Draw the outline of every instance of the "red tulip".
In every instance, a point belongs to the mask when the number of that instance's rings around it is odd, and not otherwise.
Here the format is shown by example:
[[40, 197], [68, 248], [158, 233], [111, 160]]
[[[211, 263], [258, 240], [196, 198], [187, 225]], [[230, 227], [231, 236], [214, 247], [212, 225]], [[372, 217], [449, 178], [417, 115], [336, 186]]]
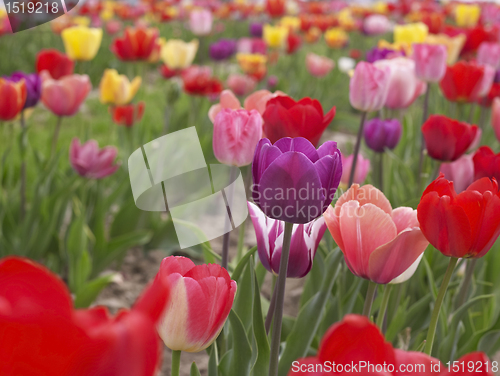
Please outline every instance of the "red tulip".
[[335, 106], [327, 114], [324, 114], [320, 101], [306, 97], [297, 102], [288, 96], [279, 96], [271, 99], [267, 102], [266, 109], [262, 116], [264, 121], [264, 133], [269, 140], [273, 143], [284, 137], [303, 137], [307, 139], [315, 146], [319, 143], [320, 138], [324, 131], [333, 119], [336, 111]]
[[457, 121], [446, 117], [442, 115], [431, 115], [428, 119], [422, 126], [422, 131], [430, 158], [431, 157], [444, 162], [455, 161], [467, 151], [475, 139], [478, 131], [478, 127]]
[[36, 69], [37, 73], [47, 70], [52, 78], [56, 79], [73, 74], [74, 66], [74, 62], [65, 54], [55, 49], [45, 49], [40, 51], [37, 55], [36, 62]]
[[111, 50], [120, 60], [128, 61], [139, 60], [147, 60], [152, 53], [155, 47], [159, 32], [156, 28], [151, 28], [137, 27], [135, 28], [127, 27], [124, 34], [121, 38], [115, 38], [112, 43]]
[[217, 78], [213, 76], [210, 67], [192, 65], [181, 73], [184, 85], [184, 89], [188, 94], [205, 96], [214, 95], [221, 93], [223, 89], [223, 85]]
[[448, 66], [445, 74], [443, 78], [440, 82], [440, 86], [443, 93], [446, 98], [451, 101], [466, 102], [470, 102], [476, 100], [481, 89], [482, 80], [484, 73], [484, 67], [474, 63], [470, 63], [463, 61], [461, 61], [452, 66]]
[[294, 54], [300, 47], [302, 43], [302, 39], [301, 39], [300, 35], [297, 34], [293, 32], [289, 32], [287, 38], [287, 54]]
[[474, 179], [476, 180], [485, 177], [494, 178], [498, 181], [496, 182], [500, 181], [500, 154], [495, 154], [490, 147], [486, 146], [481, 146], [476, 152], [473, 157], [474, 167]]
[[480, 352], [475, 352], [464, 355], [456, 361], [450, 364], [450, 369], [446, 368], [439, 376], [454, 376], [458, 375], [463, 376], [478, 376], [482, 375], [489, 376], [494, 376], [496, 373], [492, 371], [492, 363], [484, 353]]
[[0, 77], [0, 119], [5, 121], [14, 119], [21, 111], [24, 107], [27, 97], [27, 89], [26, 84], [24, 80], [17, 82], [10, 81]]
[[142, 101], [136, 104], [131, 104], [119, 106], [115, 106], [109, 109], [112, 113], [114, 124], [121, 125], [127, 127], [131, 127], [142, 119], [144, 113], [145, 103]]
[[285, 13], [286, 8], [286, 4], [285, 0], [266, 0], [266, 9], [268, 14], [272, 17], [280, 17], [284, 15]]
[[160, 279], [142, 295], [132, 310], [125, 310], [112, 317], [105, 308], [98, 307], [84, 310], [73, 310], [72, 297], [63, 282], [46, 268], [27, 259], [11, 257], [0, 260], [0, 374], [7, 376], [89, 376], [117, 376], [121, 375], [140, 376], [151, 376], [155, 374], [160, 362], [160, 346], [155, 325], [162, 312], [169, 295], [166, 280]]
[[489, 250], [500, 234], [500, 197], [498, 185], [495, 179], [483, 178], [472, 183], [466, 190], [459, 194], [455, 192], [453, 183], [445, 179], [442, 173], [440, 177], [430, 184], [424, 192], [417, 209], [417, 215], [422, 233], [433, 246], [446, 256], [460, 258], [478, 258], [484, 256]]
[[42, 95], [41, 99], [45, 106], [51, 110], [56, 116], [72, 116], [79, 110], [80, 106], [87, 96], [92, 87], [89, 77], [86, 75], [79, 75], [76, 74], [64, 77], [59, 80], [55, 80], [50, 78], [44, 77], [42, 87]]
[[479, 99], [478, 100], [477, 102], [481, 105], [485, 107], [491, 107], [495, 98], [500, 97], [500, 83], [494, 82], [493, 83], [490, 89], [488, 94], [484, 97]]

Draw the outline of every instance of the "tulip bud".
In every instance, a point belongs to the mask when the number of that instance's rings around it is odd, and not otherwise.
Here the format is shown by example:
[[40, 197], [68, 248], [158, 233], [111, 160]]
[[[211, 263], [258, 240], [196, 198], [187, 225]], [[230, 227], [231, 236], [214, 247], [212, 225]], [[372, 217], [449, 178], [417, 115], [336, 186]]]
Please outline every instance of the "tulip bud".
[[224, 109], [219, 112], [215, 118], [214, 125], [213, 146], [214, 154], [218, 161], [224, 164], [241, 167], [250, 164], [253, 158], [256, 146], [259, 141], [262, 137], [262, 117], [256, 110], [248, 111], [243, 109], [239, 110]]
[[218, 265], [214, 264], [196, 266], [189, 258], [171, 256], [163, 259], [154, 284], [158, 283], [165, 278], [170, 282], [171, 300], [166, 306], [163, 315], [158, 324], [157, 329], [159, 334], [166, 346], [173, 350], [191, 352], [198, 352], [204, 350], [214, 342], [222, 329], [232, 307], [237, 287], [236, 282], [231, 280], [227, 271]]
[[369, 63], [363, 62], [359, 62], [356, 67], [353, 75], [350, 81], [349, 94], [350, 103], [355, 108], [361, 111], [376, 111], [382, 108], [386, 101], [388, 93], [390, 76], [391, 74], [389, 69], [387, 68], [380, 69]]
[[368, 147], [376, 152], [380, 153], [384, 152], [385, 148], [391, 149], [391, 150], [395, 148], [399, 142], [401, 136], [402, 128], [399, 120], [395, 119], [381, 120], [383, 119], [375, 118], [366, 122], [364, 132], [365, 141]]
[[444, 76], [446, 72], [447, 60], [447, 50], [444, 45], [436, 44], [413, 44], [413, 59], [415, 62], [416, 77], [426, 82], [439, 82]]

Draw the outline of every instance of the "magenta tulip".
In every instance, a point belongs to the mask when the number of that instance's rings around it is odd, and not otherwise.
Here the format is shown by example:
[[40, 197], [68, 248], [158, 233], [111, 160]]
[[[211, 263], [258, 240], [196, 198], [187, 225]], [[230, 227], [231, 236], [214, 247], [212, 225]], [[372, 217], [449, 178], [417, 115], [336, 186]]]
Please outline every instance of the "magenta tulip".
[[242, 109], [238, 110], [224, 109], [217, 114], [214, 123], [213, 146], [214, 154], [218, 161], [224, 164], [241, 167], [249, 164], [252, 162], [257, 144], [262, 137], [262, 118], [256, 110], [248, 111]]
[[380, 110], [384, 105], [388, 96], [389, 84], [391, 73], [388, 68], [384, 68], [380, 69], [374, 65], [366, 62], [359, 62], [356, 67], [353, 76], [351, 77], [349, 89], [349, 99], [351, 104], [354, 108], [364, 112]]
[[79, 139], [74, 138], [71, 143], [69, 155], [70, 162], [74, 170], [81, 176], [92, 179], [101, 179], [113, 174], [120, 166], [113, 164], [117, 154], [116, 148], [109, 146], [99, 149], [97, 141], [93, 140], [88, 141], [82, 145]]
[[446, 72], [447, 60], [447, 55], [448, 55], [446, 46], [438, 44], [413, 44], [413, 59], [415, 62], [415, 67], [416, 77], [421, 80], [427, 82], [439, 82], [444, 76]]

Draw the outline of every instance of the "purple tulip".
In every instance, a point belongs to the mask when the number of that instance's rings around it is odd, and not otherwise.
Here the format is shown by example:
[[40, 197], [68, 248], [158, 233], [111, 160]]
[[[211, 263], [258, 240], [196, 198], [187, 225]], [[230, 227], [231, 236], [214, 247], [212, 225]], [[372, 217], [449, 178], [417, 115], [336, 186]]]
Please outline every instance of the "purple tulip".
[[[288, 278], [301, 278], [307, 275], [312, 268], [313, 262], [317, 249], [326, 229], [325, 218], [321, 217], [306, 224], [295, 224], [293, 226], [287, 275]], [[249, 212], [256, 234], [259, 258], [264, 267], [269, 271], [277, 275], [279, 271], [281, 255], [283, 243], [285, 222], [266, 217], [262, 211], [254, 204], [248, 203]]]
[[391, 119], [383, 120], [378, 118], [374, 118], [366, 122], [364, 133], [365, 141], [368, 147], [376, 152], [381, 153], [387, 148], [393, 150], [397, 145], [401, 137], [402, 129], [400, 122], [396, 119]]
[[253, 201], [257, 204], [268, 217], [292, 223], [304, 224], [309, 222], [323, 214], [333, 200], [341, 178], [342, 172], [341, 154], [337, 147], [337, 142], [327, 141], [316, 150], [309, 140], [301, 137], [279, 139], [274, 145], [266, 138], [260, 140], [256, 148], [252, 166], [253, 181], [252, 192]]
[[99, 149], [97, 141], [93, 140], [89, 140], [82, 145], [79, 139], [74, 138], [71, 143], [69, 156], [72, 167], [81, 176], [92, 179], [101, 179], [112, 174], [120, 167], [114, 163], [117, 153], [116, 148], [109, 146]]
[[376, 47], [366, 52], [366, 61], [370, 63], [380, 60], [388, 59], [405, 55], [401, 52], [396, 51], [389, 49], [383, 48], [382, 50]]
[[263, 34], [263, 25], [260, 23], [255, 22], [250, 24], [249, 29], [250, 35], [254, 37], [261, 38]]
[[236, 40], [226, 39], [220, 39], [220, 40], [210, 45], [210, 55], [213, 60], [219, 61], [224, 60], [229, 58], [236, 52], [237, 44]]
[[20, 71], [16, 71], [9, 77], [6, 78], [13, 82], [18, 82], [24, 79], [26, 87], [27, 92], [27, 96], [25, 104], [24, 109], [33, 107], [37, 104], [40, 99], [42, 90], [42, 83], [41, 79], [39, 75], [35, 73], [31, 74], [27, 74]]

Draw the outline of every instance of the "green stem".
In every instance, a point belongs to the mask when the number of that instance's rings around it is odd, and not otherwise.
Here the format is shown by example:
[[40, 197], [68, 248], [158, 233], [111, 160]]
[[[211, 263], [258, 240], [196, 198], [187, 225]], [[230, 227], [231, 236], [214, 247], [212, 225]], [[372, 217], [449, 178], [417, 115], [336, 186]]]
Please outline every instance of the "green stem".
[[172, 351], [171, 371], [171, 376], [179, 376], [180, 372], [180, 365], [181, 351], [175, 350]]
[[365, 316], [370, 317], [370, 314], [372, 305], [375, 295], [377, 289], [377, 285], [375, 282], [369, 281], [369, 283], [367, 291], [364, 305], [363, 312], [362, 314]]
[[377, 325], [380, 329], [382, 332], [382, 328], [388, 305], [393, 285], [388, 283], [385, 287], [381, 305], [377, 319]]
[[62, 117], [60, 116], [57, 121], [53, 136], [52, 143], [51, 159], [54, 156], [57, 148], [57, 144], [59, 136], [60, 129], [62, 120]]
[[348, 184], [348, 188], [350, 188], [354, 180], [355, 173], [358, 156], [361, 144], [361, 141], [363, 137], [363, 130], [365, 121], [367, 114], [367, 112], [363, 112], [361, 118], [361, 120], [359, 128], [356, 142], [353, 154], [353, 158], [352, 163], [349, 180]]
[[451, 258], [442, 283], [438, 293], [432, 314], [426, 341], [425, 348], [425, 352], [427, 355], [431, 355], [436, 332], [437, 325], [442, 304], [450, 281], [454, 270], [456, 265], [458, 261], [458, 258]]
[[21, 158], [22, 162], [21, 161], [20, 182], [20, 219], [23, 220], [25, 216], [26, 210], [26, 154], [27, 134], [27, 130], [25, 121], [24, 110], [22, 110], [20, 115], [21, 133], [22, 131], [20, 145]]
[[[425, 147], [426, 149], [425, 140], [422, 131], [420, 131], [421, 141], [420, 149], [419, 164], [419, 169], [417, 178], [418, 182], [418, 187], [420, 191], [420, 187], [422, 179], [422, 175], [423, 165], [425, 154]], [[425, 94], [423, 106], [423, 110], [422, 125], [427, 121], [428, 115], [428, 108], [430, 88], [430, 83]]]
[[380, 191], [382, 191], [383, 193], [384, 183], [383, 185], [384, 180], [383, 169], [384, 157], [384, 153], [376, 153], [379, 154], [379, 167], [378, 171], [379, 183], [378, 181]]
[[458, 308], [462, 306], [465, 302], [467, 297], [469, 285], [470, 285], [478, 259], [476, 258], [475, 258], [468, 261], [466, 266], [466, 270], [464, 279], [462, 281], [459, 294], [457, 297], [456, 304], [456, 308]]
[[284, 305], [285, 289], [288, 266], [290, 247], [293, 225], [292, 223], [285, 222], [284, 237], [278, 277], [276, 305], [274, 317], [271, 344], [271, 350], [269, 370], [269, 376], [278, 376], [278, 371], [279, 353], [280, 349], [282, 322]]

